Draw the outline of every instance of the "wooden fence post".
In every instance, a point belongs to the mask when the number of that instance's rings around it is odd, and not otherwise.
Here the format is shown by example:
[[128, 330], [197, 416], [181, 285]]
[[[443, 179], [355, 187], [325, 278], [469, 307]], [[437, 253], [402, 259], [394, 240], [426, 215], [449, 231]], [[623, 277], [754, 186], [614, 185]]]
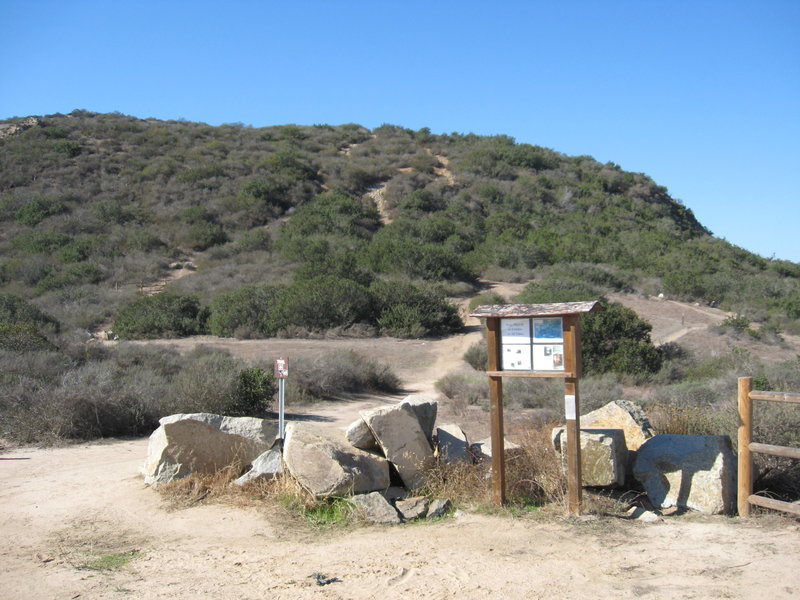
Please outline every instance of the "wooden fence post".
[[738, 435], [738, 477], [737, 498], [738, 512], [741, 517], [748, 517], [750, 513], [750, 505], [749, 498], [752, 493], [752, 458], [750, 448], [750, 444], [752, 440], [752, 402], [750, 395], [752, 388], [752, 378], [748, 377], [738, 378], [738, 414], [739, 418]]

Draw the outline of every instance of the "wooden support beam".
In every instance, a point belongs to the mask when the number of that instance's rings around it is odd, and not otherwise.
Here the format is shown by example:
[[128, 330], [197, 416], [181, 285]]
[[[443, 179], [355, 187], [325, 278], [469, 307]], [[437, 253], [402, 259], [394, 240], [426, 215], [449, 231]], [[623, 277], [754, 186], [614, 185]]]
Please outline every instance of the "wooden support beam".
[[580, 403], [578, 381], [581, 370], [581, 358], [578, 350], [580, 343], [579, 317], [575, 315], [568, 315], [563, 318], [563, 333], [565, 370], [576, 375], [565, 379], [564, 392], [567, 450], [568, 502], [568, 512], [572, 515], [579, 515], [581, 511], [582, 491], [581, 457], [580, 444]]
[[751, 442], [749, 444], [749, 450], [753, 452], [787, 458], [800, 459], [800, 448], [790, 447]]
[[750, 451], [750, 447], [752, 436], [752, 403], [750, 399], [752, 388], [752, 377], [738, 378], [738, 469], [737, 502], [738, 512], [741, 517], [748, 517], [750, 513], [750, 504], [748, 499], [752, 494], [753, 479], [752, 474], [752, 457]]
[[800, 505], [792, 503], [780, 501], [756, 495], [752, 495], [747, 498], [748, 503], [751, 504], [775, 510], [778, 510], [791, 513], [800, 516]]
[[764, 391], [751, 391], [749, 396], [751, 400], [760, 400], [778, 402], [800, 404], [800, 393], [788, 393]]
[[[506, 499], [504, 445], [503, 402], [502, 376], [489, 376], [491, 423], [492, 473], [493, 497], [495, 505], [500, 506], [505, 505]], [[488, 363], [489, 371], [499, 372], [501, 367], [501, 359], [500, 318], [490, 317], [486, 319], [488, 351]]]
[[491, 370], [486, 372], [489, 377], [498, 377], [535, 378], [576, 378], [576, 373], [569, 371], [497, 371]]

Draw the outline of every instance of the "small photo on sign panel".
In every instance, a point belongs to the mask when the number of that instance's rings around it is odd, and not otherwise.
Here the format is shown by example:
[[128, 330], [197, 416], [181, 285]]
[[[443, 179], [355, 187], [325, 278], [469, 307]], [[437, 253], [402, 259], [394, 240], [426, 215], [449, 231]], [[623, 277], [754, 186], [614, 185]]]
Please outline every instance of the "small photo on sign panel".
[[526, 344], [504, 344], [502, 347], [502, 370], [532, 370], [531, 350], [531, 346]]

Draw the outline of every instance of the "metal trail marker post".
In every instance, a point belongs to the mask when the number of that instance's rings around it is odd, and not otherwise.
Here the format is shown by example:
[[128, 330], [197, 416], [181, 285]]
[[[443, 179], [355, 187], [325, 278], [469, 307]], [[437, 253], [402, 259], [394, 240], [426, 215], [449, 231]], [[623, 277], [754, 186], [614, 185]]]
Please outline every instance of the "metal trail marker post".
[[278, 382], [278, 413], [279, 419], [278, 426], [278, 439], [285, 440], [285, 384], [289, 374], [288, 365], [288, 358], [283, 357], [274, 360], [274, 375]]
[[563, 378], [567, 445], [568, 511], [574, 515], [580, 514], [582, 490], [580, 446], [580, 409], [578, 380], [581, 376], [582, 366], [580, 347], [580, 314], [602, 310], [599, 302], [570, 302], [572, 303], [485, 305], [476, 307], [470, 316], [486, 319], [488, 351], [488, 371], [491, 406], [491, 432], [493, 491], [495, 504], [499, 506], [506, 502], [502, 377], [516, 377]]

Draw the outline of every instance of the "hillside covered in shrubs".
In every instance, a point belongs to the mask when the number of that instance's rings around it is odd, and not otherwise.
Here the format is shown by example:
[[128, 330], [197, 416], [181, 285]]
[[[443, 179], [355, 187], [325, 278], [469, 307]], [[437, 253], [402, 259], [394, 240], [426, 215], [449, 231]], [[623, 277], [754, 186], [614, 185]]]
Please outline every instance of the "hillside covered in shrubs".
[[[541, 280], [552, 273], [591, 294], [630, 289], [716, 304], [775, 328], [796, 328], [800, 310], [800, 264], [765, 259], [712, 236], [690, 212], [647, 176], [581, 156], [567, 156], [549, 149], [515, 142], [510, 136], [440, 135], [388, 125], [371, 130], [352, 124], [254, 128], [236, 124], [213, 127], [198, 123], [138, 119], [118, 114], [78, 112], [0, 122], [0, 290], [30, 301], [66, 329], [91, 329], [110, 320], [128, 337], [183, 335], [202, 330], [222, 335], [265, 336], [334, 329], [405, 336], [440, 335], [458, 327], [457, 318], [441, 298], [472, 293], [479, 278], [513, 281]], [[198, 273], [169, 287], [173, 320], [140, 323], [142, 287], [162, 276], [171, 262], [192, 257], [198, 265]]]
[[[240, 414], [266, 411], [273, 383], [266, 371], [211, 350], [189, 357], [120, 345], [118, 349], [91, 349], [83, 342], [88, 331], [111, 327], [124, 341], [205, 334], [243, 338], [322, 335], [421, 337], [459, 332], [463, 324], [452, 299], [479, 296], [484, 280], [528, 283], [518, 302], [553, 302], [603, 298], [607, 293], [631, 291], [711, 304], [738, 314], [725, 326], [761, 339], [779, 339], [781, 332], [800, 333], [800, 264], [763, 258], [713, 236], [690, 211], [650, 178], [586, 156], [570, 156], [501, 135], [441, 134], [386, 125], [371, 130], [355, 124], [265, 127], [162, 121], [76, 110], [71, 113], [0, 121], [0, 361], [2, 367], [1, 434], [21, 440], [143, 433], [166, 411], [209, 410]], [[611, 373], [666, 385], [692, 386], [698, 367], [676, 346], [653, 347], [649, 326], [629, 310], [611, 303], [606, 311], [584, 319], [585, 363], [590, 377]], [[297, 398], [320, 398], [348, 389], [393, 390], [400, 384], [391, 373], [361, 357], [354, 361], [361, 373], [329, 384], [310, 377], [295, 392]], [[168, 277], [171, 264], [196, 264], [193, 275], [170, 281], [162, 293], [150, 295], [147, 287]], [[617, 392], [617, 384], [600, 378], [596, 385]], [[328, 371], [342, 376], [342, 367], [332, 357]], [[479, 369], [484, 358], [478, 353], [468, 361]]]

